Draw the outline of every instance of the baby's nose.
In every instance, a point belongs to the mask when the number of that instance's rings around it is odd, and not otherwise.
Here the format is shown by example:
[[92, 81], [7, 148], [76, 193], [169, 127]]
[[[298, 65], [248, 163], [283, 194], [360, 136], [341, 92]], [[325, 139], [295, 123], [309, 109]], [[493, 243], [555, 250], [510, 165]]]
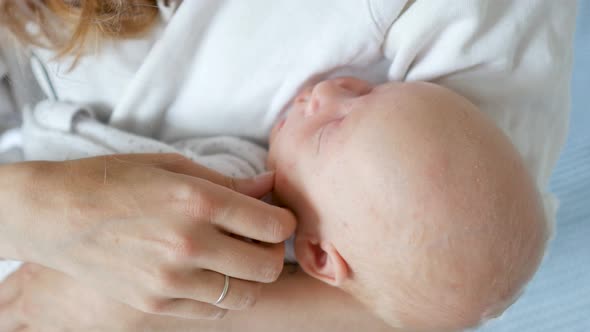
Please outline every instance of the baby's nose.
[[342, 78], [328, 80], [318, 83], [313, 89], [311, 93], [310, 107], [306, 111], [305, 115], [308, 116], [315, 114], [321, 110], [333, 109], [343, 101], [347, 99], [358, 97], [366, 94], [370, 92], [372, 88], [371, 84], [366, 81], [349, 77], [344, 77]]

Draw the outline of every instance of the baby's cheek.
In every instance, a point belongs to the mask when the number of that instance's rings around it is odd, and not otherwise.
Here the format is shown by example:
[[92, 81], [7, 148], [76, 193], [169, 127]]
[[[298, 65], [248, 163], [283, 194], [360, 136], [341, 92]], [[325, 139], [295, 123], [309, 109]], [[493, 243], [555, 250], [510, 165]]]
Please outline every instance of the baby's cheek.
[[295, 161], [291, 160], [290, 160], [285, 163], [285, 168], [286, 166], [287, 171], [291, 172], [295, 171], [296, 163]]
[[294, 171], [294, 163], [283, 163], [276, 169], [275, 182], [275, 188], [286, 190], [292, 189], [294, 182], [296, 179]]
[[276, 154], [277, 158], [276, 162], [277, 168], [284, 172], [287, 172], [287, 174], [291, 174], [294, 172], [297, 165], [298, 155], [299, 155], [293, 146], [289, 145], [284, 145], [280, 146], [281, 150]]

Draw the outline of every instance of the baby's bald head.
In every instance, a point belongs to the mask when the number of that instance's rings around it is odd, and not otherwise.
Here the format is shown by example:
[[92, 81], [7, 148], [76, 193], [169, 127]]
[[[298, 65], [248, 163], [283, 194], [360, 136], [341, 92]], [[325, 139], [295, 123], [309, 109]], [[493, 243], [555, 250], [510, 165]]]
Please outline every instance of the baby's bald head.
[[[499, 314], [512, 302], [535, 271], [543, 253], [547, 235], [543, 211], [537, 192], [518, 154], [504, 135], [468, 101], [446, 89], [431, 84], [413, 83], [401, 85], [389, 96], [396, 107], [395, 111], [385, 112], [372, 123], [370, 145], [383, 148], [381, 152], [369, 150], [364, 161], [374, 167], [373, 174], [389, 174], [393, 177], [373, 177], [372, 187], [385, 189], [382, 194], [374, 194], [376, 216], [365, 227], [376, 245], [370, 252], [383, 254], [367, 256], [353, 249], [370, 240], [353, 236], [348, 237], [349, 246], [343, 246], [343, 254], [352, 266], [357, 265], [356, 279], [351, 279], [350, 290], [364, 296], [363, 300], [383, 316], [405, 321], [405, 325], [441, 330], [443, 325], [452, 330], [473, 325]], [[389, 313], [390, 307], [398, 312]], [[361, 241], [353, 245], [354, 238]]]
[[[473, 104], [447, 89], [429, 83], [389, 83], [375, 88], [355, 80], [344, 79], [320, 84], [310, 91], [300, 118], [288, 119], [285, 131], [271, 150], [271, 158], [278, 170], [277, 193], [298, 214], [301, 223], [297, 234], [296, 249], [299, 262], [308, 273], [348, 291], [392, 325], [420, 330], [454, 330], [475, 325], [485, 319], [499, 314], [512, 302], [539, 265], [547, 238], [543, 210], [536, 190], [518, 154], [507, 139]], [[306, 141], [313, 139], [316, 128], [320, 129], [320, 140], [315, 149], [305, 150]], [[296, 142], [285, 156], [290, 141]]]

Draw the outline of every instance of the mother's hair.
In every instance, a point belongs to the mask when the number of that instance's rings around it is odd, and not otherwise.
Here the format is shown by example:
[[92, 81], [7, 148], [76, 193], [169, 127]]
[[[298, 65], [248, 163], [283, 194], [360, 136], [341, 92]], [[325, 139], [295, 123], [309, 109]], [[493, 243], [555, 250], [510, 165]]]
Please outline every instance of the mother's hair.
[[[4, 0], [0, 0], [0, 26], [4, 27], [22, 43], [52, 49], [62, 56], [72, 54], [78, 57], [84, 54], [84, 47], [90, 38], [126, 38], [138, 36], [148, 31], [159, 15], [157, 0]], [[34, 24], [36, 28], [31, 30], [30, 23]]]

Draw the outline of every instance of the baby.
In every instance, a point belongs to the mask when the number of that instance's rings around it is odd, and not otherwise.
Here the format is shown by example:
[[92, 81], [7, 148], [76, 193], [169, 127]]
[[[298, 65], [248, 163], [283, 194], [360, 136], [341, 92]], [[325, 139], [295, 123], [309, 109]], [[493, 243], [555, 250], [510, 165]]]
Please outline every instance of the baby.
[[501, 313], [514, 301], [537, 268], [543, 254], [548, 234], [544, 213], [537, 191], [518, 153], [499, 129], [467, 100], [447, 89], [429, 83], [389, 83], [377, 86], [352, 78], [340, 78], [321, 82], [302, 91], [287, 108], [286, 118], [275, 126], [271, 135], [269, 153], [255, 144], [233, 137], [194, 138], [169, 144], [119, 131], [101, 123], [87, 111], [62, 102], [40, 103], [35, 110], [25, 111], [23, 133], [36, 139], [25, 140], [24, 151], [28, 160], [62, 160], [117, 153], [170, 152], [181, 153], [197, 162], [230, 176], [247, 177], [263, 171], [265, 164], [276, 171], [275, 194], [279, 201], [295, 213], [299, 222], [294, 241], [295, 256], [299, 264], [309, 275], [346, 291], [391, 325], [406, 331], [454, 331], [474, 326]]
[[269, 168], [276, 170], [275, 193], [281, 203], [293, 210], [299, 221], [294, 247], [298, 263], [306, 273], [331, 285], [339, 287], [363, 303], [392, 326], [414, 331], [452, 331], [472, 327], [503, 312], [518, 296], [537, 268], [543, 254], [548, 234], [543, 210], [537, 191], [518, 154], [503, 134], [470, 102], [447, 89], [429, 83], [389, 83], [377, 86], [352, 78], [341, 78], [322, 82], [301, 92], [289, 107], [287, 117], [275, 126], [270, 139]]

